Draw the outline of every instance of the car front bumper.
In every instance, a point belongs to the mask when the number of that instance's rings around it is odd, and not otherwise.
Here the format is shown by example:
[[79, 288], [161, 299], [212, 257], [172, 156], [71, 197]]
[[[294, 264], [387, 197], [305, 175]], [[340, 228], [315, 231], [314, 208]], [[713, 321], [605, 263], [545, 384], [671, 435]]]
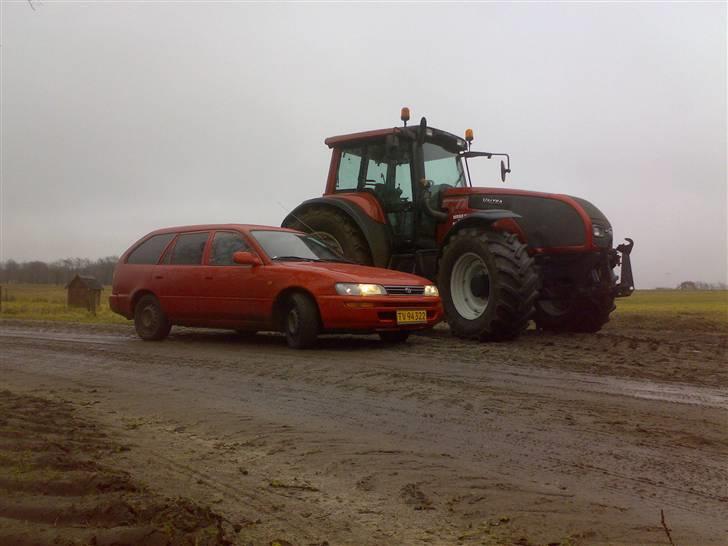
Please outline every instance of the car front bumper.
[[[420, 330], [432, 327], [443, 319], [443, 310], [440, 298], [436, 297], [388, 296], [378, 296], [356, 297], [335, 295], [337, 296], [319, 296], [317, 300], [324, 331], [345, 331], [358, 332], [369, 331]], [[426, 310], [427, 322], [401, 324], [397, 323], [397, 310]]]

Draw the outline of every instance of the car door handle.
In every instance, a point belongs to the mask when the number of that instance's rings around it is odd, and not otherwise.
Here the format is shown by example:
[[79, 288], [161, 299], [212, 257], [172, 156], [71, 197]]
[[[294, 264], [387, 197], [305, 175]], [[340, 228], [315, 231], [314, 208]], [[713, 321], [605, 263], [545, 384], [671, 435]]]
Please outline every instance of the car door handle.
[[205, 280], [213, 280], [213, 277], [211, 276], [205, 276], [205, 278], [204, 276]]
[[163, 275], [155, 275], [155, 277], [153, 278], [158, 279], [162, 279], [164, 278]]

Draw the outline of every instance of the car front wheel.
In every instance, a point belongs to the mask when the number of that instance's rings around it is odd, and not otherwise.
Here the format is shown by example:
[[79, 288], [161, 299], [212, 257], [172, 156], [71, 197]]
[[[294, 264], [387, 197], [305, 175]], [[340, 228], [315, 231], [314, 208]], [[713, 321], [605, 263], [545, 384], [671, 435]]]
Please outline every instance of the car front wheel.
[[289, 347], [296, 349], [305, 349], [313, 347], [316, 343], [320, 328], [320, 322], [318, 310], [314, 301], [307, 295], [298, 293], [290, 296], [283, 318], [283, 329]]

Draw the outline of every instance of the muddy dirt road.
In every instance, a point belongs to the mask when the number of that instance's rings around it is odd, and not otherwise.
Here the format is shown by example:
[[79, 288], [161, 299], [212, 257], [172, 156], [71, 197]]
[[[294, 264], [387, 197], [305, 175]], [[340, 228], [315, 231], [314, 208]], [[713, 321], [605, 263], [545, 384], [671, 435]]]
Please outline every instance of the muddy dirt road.
[[728, 370], [726, 366], [727, 335], [690, 332], [624, 331], [613, 325], [602, 334], [559, 336], [530, 332], [514, 344], [482, 344], [458, 341], [443, 332], [415, 337], [403, 347], [385, 346], [375, 338], [327, 338], [316, 351], [298, 352], [287, 349], [281, 337], [260, 335], [248, 340], [226, 332], [179, 329], [162, 343], [142, 343], [128, 327], [67, 326], [3, 321], [0, 325], [0, 389], [68, 404], [129, 448], [113, 455], [114, 466], [163, 496], [188, 498], [221, 514], [238, 544], [267, 544], [275, 540], [299, 544], [603, 544], [670, 544], [659, 520], [662, 508], [676, 544], [727, 544], [728, 538]]

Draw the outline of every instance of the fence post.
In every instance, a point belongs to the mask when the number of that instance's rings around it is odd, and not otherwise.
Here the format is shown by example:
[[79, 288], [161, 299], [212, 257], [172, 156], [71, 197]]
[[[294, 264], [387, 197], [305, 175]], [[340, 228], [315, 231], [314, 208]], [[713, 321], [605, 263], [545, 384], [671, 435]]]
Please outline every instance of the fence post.
[[0, 313], [2, 312], [2, 308], [3, 292], [3, 288], [1, 284], [0, 287]]

